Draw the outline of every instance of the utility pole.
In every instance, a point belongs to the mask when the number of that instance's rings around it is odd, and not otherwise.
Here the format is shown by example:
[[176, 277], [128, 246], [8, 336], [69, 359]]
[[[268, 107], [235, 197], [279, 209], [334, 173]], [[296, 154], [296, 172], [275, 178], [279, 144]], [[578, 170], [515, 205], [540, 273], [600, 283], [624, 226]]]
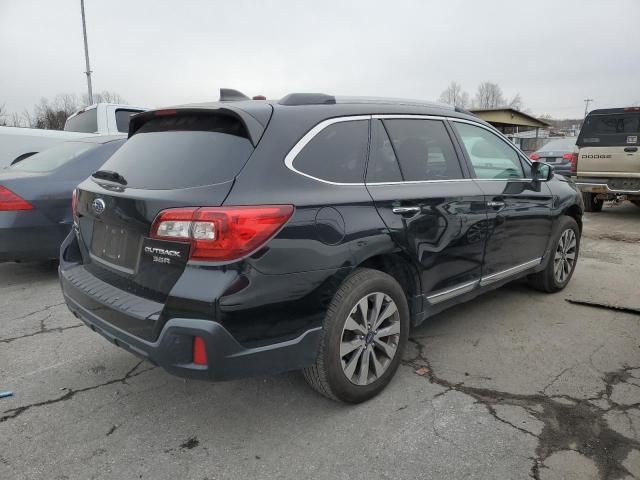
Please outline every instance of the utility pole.
[[84, 0], [80, 0], [81, 6], [82, 23], [83, 29], [84, 45], [86, 65], [86, 69], [85, 73], [87, 77], [88, 95], [88, 101], [89, 105], [93, 104], [92, 86], [91, 79], [91, 74], [92, 72], [90, 68], [88, 46], [85, 17]]
[[589, 111], [589, 104], [594, 101], [594, 99], [586, 98], [588, 99], [584, 99], [585, 105], [585, 110], [584, 117], [585, 119]]

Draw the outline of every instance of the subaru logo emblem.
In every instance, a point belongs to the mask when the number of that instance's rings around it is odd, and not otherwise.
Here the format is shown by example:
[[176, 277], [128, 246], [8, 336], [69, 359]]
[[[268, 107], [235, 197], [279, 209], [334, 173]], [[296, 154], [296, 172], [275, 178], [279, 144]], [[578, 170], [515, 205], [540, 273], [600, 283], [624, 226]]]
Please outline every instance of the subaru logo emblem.
[[100, 198], [95, 198], [92, 203], [91, 206], [96, 215], [100, 215], [104, 212], [106, 208], [106, 204], [104, 200]]

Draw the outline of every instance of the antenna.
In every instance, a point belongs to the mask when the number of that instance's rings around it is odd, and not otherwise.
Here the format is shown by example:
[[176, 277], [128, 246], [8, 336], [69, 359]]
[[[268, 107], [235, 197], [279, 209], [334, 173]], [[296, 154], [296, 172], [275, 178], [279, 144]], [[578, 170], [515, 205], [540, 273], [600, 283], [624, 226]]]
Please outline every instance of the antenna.
[[85, 73], [87, 77], [88, 95], [88, 101], [89, 105], [93, 104], [92, 86], [91, 79], [91, 74], [92, 72], [90, 68], [88, 46], [85, 17], [84, 0], [80, 0], [81, 6], [81, 11], [83, 31], [84, 43], [85, 56], [86, 64], [86, 69]]

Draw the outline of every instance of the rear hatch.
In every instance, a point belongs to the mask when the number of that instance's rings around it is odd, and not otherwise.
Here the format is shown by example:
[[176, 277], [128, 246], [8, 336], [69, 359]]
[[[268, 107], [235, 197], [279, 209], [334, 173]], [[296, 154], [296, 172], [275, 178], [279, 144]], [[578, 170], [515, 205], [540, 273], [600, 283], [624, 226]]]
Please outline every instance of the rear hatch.
[[629, 109], [619, 109], [597, 110], [590, 113], [585, 120], [577, 142], [579, 148], [578, 167], [578, 175], [584, 177], [612, 178], [625, 177], [636, 177], [640, 179], [640, 108], [631, 108]]
[[160, 211], [168, 208], [221, 205], [230, 191], [235, 178], [254, 151], [254, 141], [243, 120], [225, 108], [209, 111], [194, 109], [148, 112], [134, 122], [129, 140], [91, 177], [80, 185], [77, 192], [77, 209], [80, 240], [84, 245], [83, 261], [86, 269], [102, 280], [130, 293], [157, 301], [163, 301], [183, 271], [189, 256], [189, 243], [150, 238], [151, 225]]

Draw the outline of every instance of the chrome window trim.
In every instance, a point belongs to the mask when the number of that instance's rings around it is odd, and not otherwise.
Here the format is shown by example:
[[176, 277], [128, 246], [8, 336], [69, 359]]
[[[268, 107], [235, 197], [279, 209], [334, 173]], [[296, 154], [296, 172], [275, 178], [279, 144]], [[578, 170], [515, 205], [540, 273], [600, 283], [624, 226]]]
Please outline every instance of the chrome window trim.
[[485, 286], [516, 274], [527, 270], [536, 266], [540, 265], [542, 261], [541, 257], [526, 262], [495, 273], [487, 276], [483, 276], [480, 281], [480, 286]]
[[427, 296], [427, 301], [428, 300], [430, 304], [434, 305], [471, 291], [479, 284], [479, 279], [474, 281], [470, 282], [432, 294], [432, 295]]
[[369, 114], [365, 115], [356, 115], [330, 118], [322, 121], [316, 125], [301, 138], [286, 155], [284, 161], [287, 168], [298, 174], [319, 182], [336, 186], [354, 186], [358, 187], [367, 186], [402, 185], [406, 184], [410, 185], [421, 184], [455, 182], [484, 181], [510, 181], [531, 182], [532, 179], [523, 178], [513, 179], [490, 179], [468, 178], [437, 180], [407, 181], [393, 182], [334, 182], [307, 174], [295, 168], [294, 163], [296, 157], [314, 137], [328, 126], [342, 122], [377, 119], [416, 119], [446, 121], [450, 121], [470, 124], [485, 129], [504, 141], [530, 166], [528, 159], [519, 152], [515, 145], [511, 142], [498, 131], [493, 128], [474, 121], [441, 115], [407, 114]]
[[323, 183], [340, 186], [364, 186], [365, 182], [335, 182], [319, 178], [305, 173], [296, 169], [293, 164], [296, 157], [309, 142], [318, 134], [328, 126], [338, 123], [371, 119], [371, 115], [357, 115], [353, 116], [338, 117], [327, 119], [317, 124], [302, 137], [286, 155], [284, 162], [287, 167], [294, 172], [306, 177]]

